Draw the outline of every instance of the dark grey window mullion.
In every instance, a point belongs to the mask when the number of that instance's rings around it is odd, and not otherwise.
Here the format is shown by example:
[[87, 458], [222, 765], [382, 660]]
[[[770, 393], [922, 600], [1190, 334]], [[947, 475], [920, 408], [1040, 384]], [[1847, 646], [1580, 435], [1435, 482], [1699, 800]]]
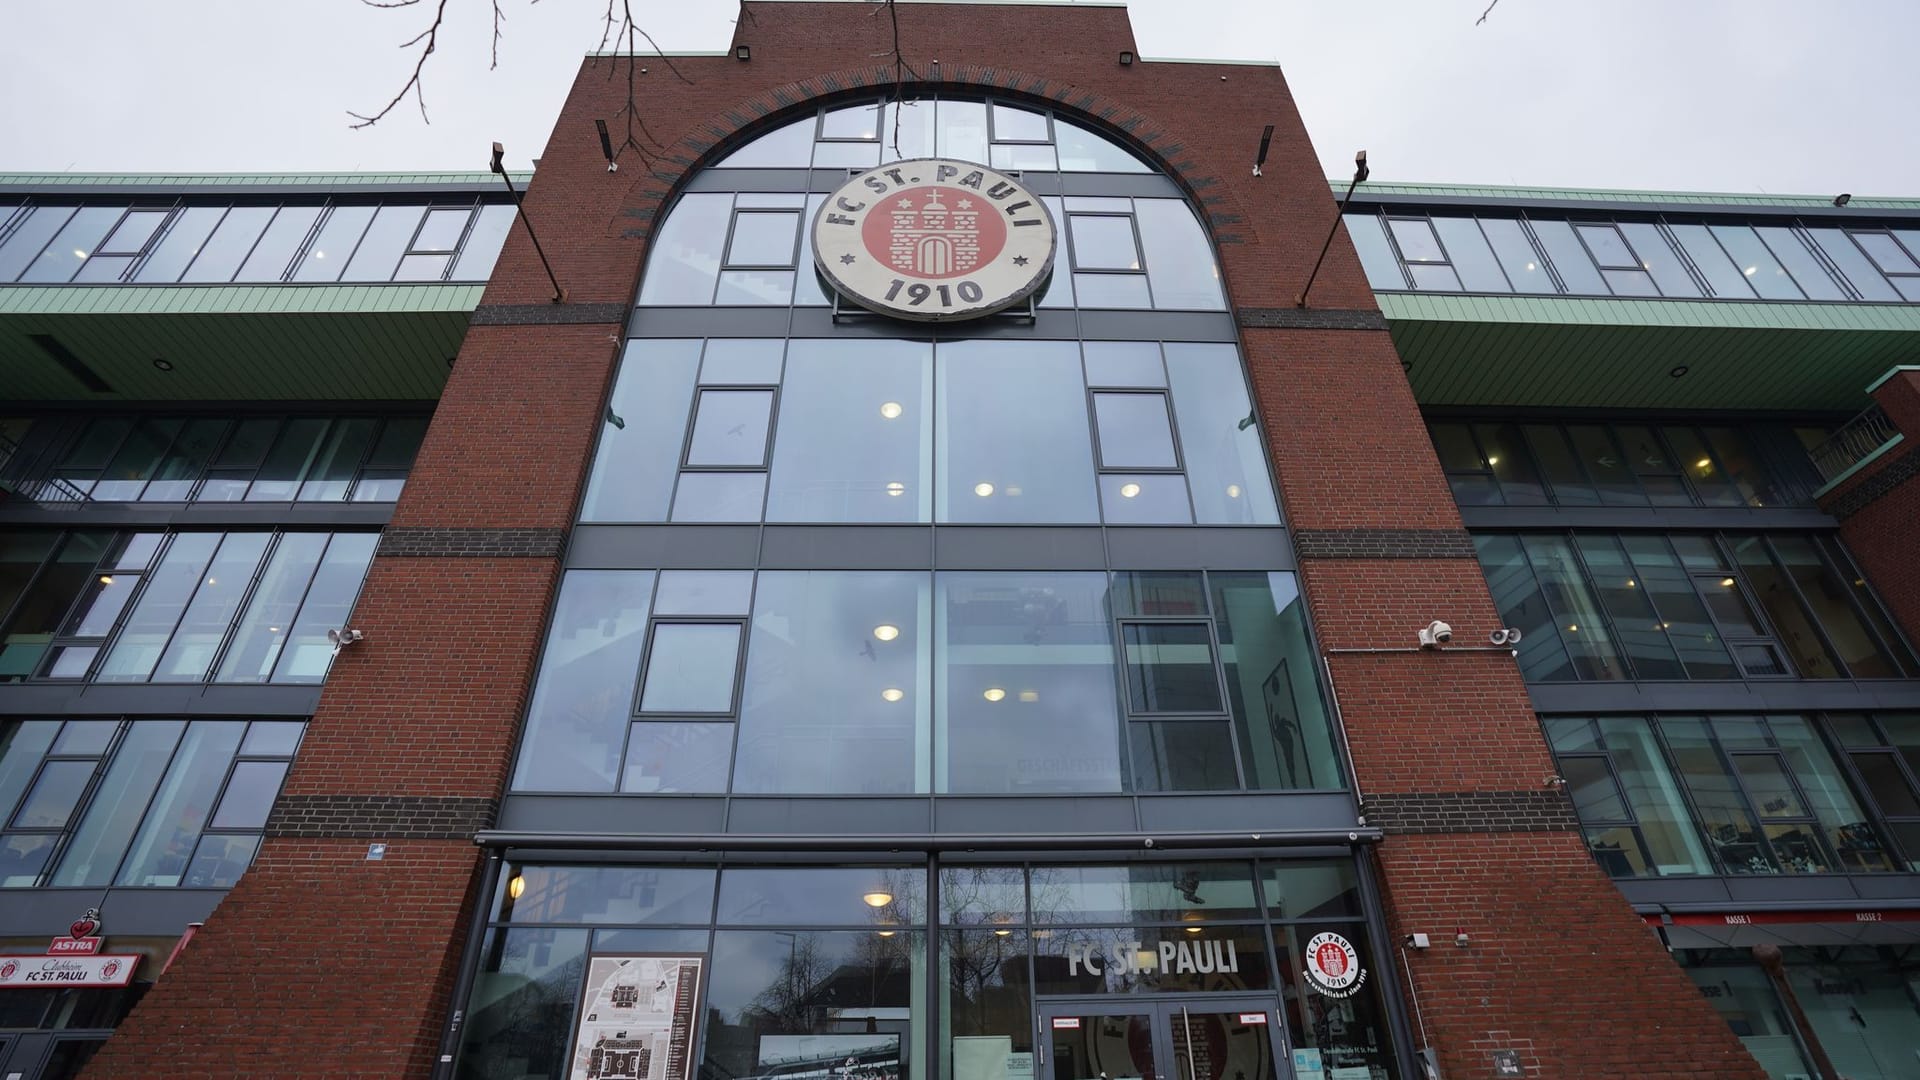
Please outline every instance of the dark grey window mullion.
[[[1669, 776], [1674, 778], [1689, 817], [1689, 823], [1698, 836], [1707, 837], [1705, 819], [1700, 810], [1687, 773], [1672, 750], [1657, 715], [1642, 717], [1648, 724], [1663, 758], [1662, 762]], [[1708, 747], [1716, 762], [1732, 780], [1733, 788], [1758, 829], [1760, 820], [1753, 811], [1742, 786], [1709, 720], [1703, 716], [1691, 716], [1687, 718], [1701, 720], [1706, 730]], [[1731, 872], [1715, 844], [1707, 843], [1706, 847], [1707, 859], [1725, 875]], [[1766, 849], [1771, 855], [1771, 844], [1765, 844]]]
[[[123, 283], [132, 281], [140, 268], [147, 262], [169, 230], [182, 218], [184, 211], [181, 199], [176, 198], [170, 206], [132, 206], [128, 213], [138, 210], [152, 211], [165, 209], [168, 215], [146, 240], [140, 250], [133, 254], [128, 266], [119, 274], [117, 280]], [[106, 235], [111, 236], [115, 230], [111, 228]], [[122, 223], [126, 220], [123, 214]]]
[[[238, 260], [233, 271], [225, 281], [229, 283], [239, 283], [239, 276], [254, 252], [272, 228], [279, 212], [286, 208], [284, 203], [272, 203], [273, 211], [265, 221], [259, 233]], [[214, 236], [210, 232], [209, 241]], [[208, 284], [216, 284], [219, 282], [212, 282]]]
[[73, 211], [60, 221], [49, 234], [47, 241], [22, 263], [21, 268], [14, 280], [18, 280], [23, 277], [36, 265], [38, 260], [71, 222], [89, 204], [82, 199], [79, 204], [74, 207]]
[[158, 477], [173, 450], [191, 429], [195, 417], [177, 417], [155, 416], [136, 422], [136, 428], [148, 420], [178, 419], [181, 423], [169, 438], [167, 443], [155, 460], [149, 476], [133, 499], [127, 501], [139, 502], [143, 497], [146, 491]]
[[[354, 491], [363, 477], [364, 472], [369, 468], [371, 459], [387, 426], [396, 417], [382, 416], [364, 417], [340, 417], [336, 422], [358, 419], [367, 419], [373, 421], [373, 426], [362, 446], [339, 502], [351, 502]], [[296, 489], [296, 502], [298, 493]]]
[[[751, 628], [751, 616], [683, 615], [657, 615], [650, 604], [643, 654], [630, 709], [629, 720], [644, 722], [738, 722], [741, 710], [745, 663], [744, 659]], [[730, 625], [741, 629], [736, 647], [731, 708], [725, 712], [700, 712], [676, 710], [645, 712], [642, 705], [646, 683], [653, 659], [656, 632], [661, 625]], [[659, 589], [659, 573], [655, 574], [655, 598]]]
[[[188, 718], [173, 741], [165, 767], [159, 773], [159, 779], [155, 784], [137, 820], [138, 824], [123, 847], [120, 860], [114, 865], [112, 874], [107, 879], [110, 884], [118, 883], [136, 846], [141, 828], [149, 819], [166, 786], [166, 779], [179, 761], [194, 719]], [[130, 729], [131, 725], [140, 721], [129, 721], [126, 726]], [[209, 821], [211, 817], [211, 808], [208, 813]]]
[[[1660, 609], [1652, 590], [1642, 588], [1642, 598], [1659, 622], [1661, 631], [1682, 670], [1688, 672], [1686, 679], [1695, 678], [1688, 669], [1685, 652], [1674, 639], [1670, 625], [1671, 621]], [[1624, 560], [1635, 576], [1635, 580], [1644, 583], [1647, 579], [1645, 572], [1639, 568], [1630, 548], [1622, 542], [1620, 549]], [[1702, 600], [1701, 604], [1721, 646], [1726, 649], [1726, 637], [1713, 617], [1712, 611]], [[1692, 585], [1692, 578], [1669, 544], [1667, 548], [1668, 553], [1674, 556], [1674, 565], [1682, 575], [1688, 575], [1688, 582], [1698, 598], [1698, 587]], [[1732, 665], [1739, 670], [1736, 658]]]
[[1790, 233], [1805, 246], [1815, 260], [1836, 282], [1847, 299], [1854, 302], [1866, 302], [1865, 296], [1838, 264], [1811, 233], [1803, 220], [1797, 219], [1787, 227]]
[[[744, 708], [744, 683], [746, 676], [747, 661], [746, 655], [751, 646], [753, 613], [756, 609], [759, 578], [759, 571], [755, 570], [753, 574], [742, 633], [742, 639], [737, 664], [734, 712], [731, 723], [730, 754], [728, 765], [725, 793], [730, 796], [734, 790], [741, 728], [740, 716]], [[931, 707], [937, 699], [933, 698], [930, 687], [929, 692], [929, 724], [932, 717]], [[927, 791], [932, 792], [932, 777], [928, 776]], [[618, 787], [624, 784], [624, 756], [622, 765], [623, 771]], [[717, 905], [718, 884], [716, 879], [715, 895]], [[646, 645], [651, 646], [651, 634]], [[929, 912], [929, 918], [935, 917], [934, 913]], [[927, 649], [931, 652], [931, 641]], [[915, 626], [916, 634], [920, 627]], [[931, 754], [929, 767], [931, 769]], [[631, 723], [628, 730], [631, 732]]]
[[[1242, 759], [1240, 743], [1235, 730], [1230, 689], [1224, 671], [1224, 656], [1219, 637], [1217, 617], [1211, 615], [1206, 621], [1209, 646], [1212, 653], [1211, 660], [1221, 704], [1223, 718], [1235, 766], [1237, 790], [1248, 790], [1247, 767]], [[1211, 613], [1213, 592], [1210, 575], [1203, 573], [1202, 583]]]
[[[1852, 605], [1876, 640], [1886, 647], [1897, 668], [1909, 671], [1914, 665], [1908, 661], [1920, 656], [1905, 637], [1900, 622], [1879, 598], [1877, 591], [1870, 589], [1863, 595], [1848, 588], [1848, 592]], [[1842, 544], [1838, 532], [1826, 537], [1831, 543], [1814, 542], [1813, 546], [1830, 572], [1837, 574], [1842, 582], [1864, 581], [1865, 577]], [[1882, 619], [1866, 618], [1867, 612], [1859, 610], [1867, 603], [1872, 603]], [[1888, 628], [1897, 637], [1890, 641], [1875, 628], [1876, 621]]]
[[[1593, 607], [1609, 634], [1610, 648], [1626, 672], [1629, 681], [1640, 682], [1640, 677], [1626, 639], [1613, 617], [1598, 585], [1598, 580], [1587, 563], [1576, 532], [1563, 533], [1581, 580], [1593, 602]], [[1524, 554], [1526, 546], [1523, 542], [1520, 546]], [[1547, 591], [1542, 589], [1541, 594], [1544, 600]], [[1632, 565], [1628, 555], [1625, 560]]]
[[1700, 291], [1703, 298], [1713, 299], [1717, 295], [1710, 282], [1678, 238], [1672, 231], [1665, 217], [1661, 216], [1654, 219], [1654, 227]]
[[[135, 587], [105, 635], [100, 638], [69, 638], [59, 632], [73, 620], [86, 596], [85, 586], [71, 599], [57, 624], [54, 640], [36, 666], [42, 679], [52, 660], [54, 648], [64, 641], [99, 641], [98, 651], [83, 674], [74, 681], [91, 682], [94, 673], [116, 641], [126, 622], [139, 603], [153, 574], [172, 545], [174, 532], [165, 535], [153, 554], [147, 567], [125, 571], [110, 571], [117, 577], [123, 574], [135, 578]], [[89, 576], [90, 581], [109, 571], [105, 564], [113, 555], [115, 548], [114, 540], [110, 538], [101, 556], [97, 559]], [[43, 567], [51, 566], [65, 544], [56, 547]], [[115, 538], [129, 534], [123, 530], [110, 534]], [[73, 533], [67, 532], [65, 542], [72, 543]]]
[[[1568, 219], [1567, 223], [1578, 245], [1600, 277], [1603, 286], [1607, 289], [1610, 296], [1621, 295], [1613, 288], [1613, 284], [1607, 276], [1609, 268], [1602, 265], [1584, 236], [1581, 226], [1603, 226], [1612, 229], [1631, 255], [1632, 247], [1626, 241], [1625, 236], [1611, 220], [1599, 221], [1586, 221], [1574, 219]], [[1639, 267], [1636, 254], [1636, 269], [1645, 274], [1645, 269]], [[1659, 293], [1657, 283], [1654, 290]]]
[[[1148, 306], [1150, 310], [1156, 308], [1151, 271], [1142, 235], [1139, 228], [1137, 212], [1133, 208], [1133, 203], [1130, 199], [1127, 219], [1133, 239], [1135, 256], [1138, 263], [1138, 272], [1142, 277], [1148, 292]], [[1049, 130], [1051, 135], [1051, 112], [1048, 116]], [[1176, 441], [1176, 454], [1178, 454], [1178, 445]]]
[[0, 219], [0, 245], [4, 245], [21, 222], [27, 218], [34, 207], [34, 200], [30, 197], [20, 205], [15, 207], [8, 211], [7, 217]]
[[[1515, 540], [1515, 545], [1526, 567], [1533, 589], [1539, 594], [1542, 604], [1554, 621], [1556, 637], [1567, 656], [1569, 670], [1575, 682], [1595, 681], [1581, 677], [1574, 646], [1561, 637], [1560, 627], [1565, 625], [1563, 612], [1555, 607], [1549, 598], [1549, 591], [1543, 583], [1544, 579], [1533, 562], [1528, 547], [1524, 542], [1525, 533], [1510, 533]], [[1576, 550], [1573, 554], [1576, 560], [1576, 569], [1581, 576], [1583, 586], [1587, 584], [1588, 576], [1585, 567]], [[1604, 610], [1596, 596], [1595, 607], [1604, 623], [1606, 619]], [[1570, 536], [1564, 532], [1554, 532], [1549, 535]], [[1631, 665], [1623, 663], [1623, 667], [1631, 674]], [[1569, 537], [1569, 547], [1575, 547]]]
[[337, 205], [329, 199], [322, 207], [303, 238], [293, 249], [287, 265], [283, 267], [279, 277], [280, 282], [291, 282], [304, 259], [330, 220]]
[[[83, 819], [91, 800], [97, 792], [105, 771], [104, 764], [108, 759], [107, 754], [93, 755], [55, 755], [50, 751], [42, 757], [33, 777], [25, 786], [17, 803], [7, 811], [7, 817], [0, 821], [0, 829], [11, 835], [53, 836], [53, 842], [32, 887], [39, 887], [49, 880], [70, 842], [78, 822]], [[12, 821], [33, 794], [38, 784], [50, 765], [64, 762], [91, 762], [93, 766], [65, 822], [58, 829], [42, 827], [12, 827]]]
[[1751, 221], [1748, 226], [1763, 248], [1794, 284], [1800, 293], [1803, 300], [1814, 301], [1811, 291], [1801, 284], [1788, 262], [1782, 258], [1758, 228], [1753, 228]]
[[1507, 283], [1508, 292], [1519, 293], [1511, 278], [1506, 272], [1504, 260], [1500, 258], [1499, 249], [1493, 245], [1492, 240], [1488, 237], [1480, 219], [1476, 214], [1464, 219], [1471, 222], [1487, 247], [1494, 255], [1492, 262]]
[[[1225, 680], [1216, 626], [1212, 617], [1205, 615], [1173, 615], [1155, 616], [1129, 615], [1114, 618], [1118, 631], [1115, 641], [1117, 649], [1119, 673], [1124, 694], [1120, 705], [1124, 719], [1148, 721], [1231, 721], [1230, 698]], [[1211, 663], [1222, 708], [1217, 711], [1170, 712], [1133, 712], [1124, 628], [1133, 625], [1193, 625], [1206, 624], [1208, 646], [1211, 652]]]
[[1540, 265], [1547, 273], [1558, 294], [1569, 294], [1570, 290], [1547, 254], [1546, 248], [1534, 231], [1530, 219], [1523, 213], [1515, 218], [1523, 234], [1535, 251]]
[[1619, 782], [1610, 751], [1596, 751], [1557, 752], [1553, 755], [1558, 761], [1577, 760], [1596, 760], [1605, 771], [1616, 801], [1625, 814], [1624, 818], [1579, 819], [1583, 825], [1638, 828], [1639, 824]]

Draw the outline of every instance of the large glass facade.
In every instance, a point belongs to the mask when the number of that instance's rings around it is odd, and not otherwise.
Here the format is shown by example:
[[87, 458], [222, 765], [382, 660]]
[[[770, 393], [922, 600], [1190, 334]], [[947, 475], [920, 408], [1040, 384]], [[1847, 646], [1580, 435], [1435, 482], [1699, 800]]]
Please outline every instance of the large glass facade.
[[[1379, 978], [1357, 980], [1354, 993], [1327, 994], [1302, 974], [1304, 946], [1331, 935], [1351, 946], [1364, 973], [1377, 966], [1352, 863], [1344, 860], [1296, 860], [1055, 864], [756, 866], [750, 864], [604, 865], [509, 863], [488, 909], [488, 927], [455, 1075], [476, 1078], [558, 1075], [591, 1049], [572, 1044], [587, 973], [595, 957], [676, 956], [702, 962], [701, 1007], [689, 1048], [703, 1078], [809, 1074], [808, 1067], [907, 1080], [1000, 1080], [1035, 1066], [1035, 1015], [1057, 997], [1109, 996], [1151, 1008], [1156, 995], [1197, 991], [1277, 997], [1281, 1044], [1333, 1071], [1393, 1075], [1392, 1041]], [[1237, 1080], [1215, 1067], [1206, 1080]]]

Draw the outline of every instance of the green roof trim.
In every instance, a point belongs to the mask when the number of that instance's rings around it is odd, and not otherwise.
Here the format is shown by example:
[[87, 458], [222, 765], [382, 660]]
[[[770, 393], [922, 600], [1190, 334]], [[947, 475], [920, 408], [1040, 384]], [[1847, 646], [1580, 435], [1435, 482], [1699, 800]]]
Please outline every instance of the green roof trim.
[[[1424, 196], [1469, 199], [1505, 199], [1554, 201], [1633, 202], [1639, 203], [1804, 208], [1832, 208], [1833, 196], [1679, 191], [1587, 189], [1424, 183], [1367, 182], [1354, 191], [1357, 200], [1369, 195]], [[1853, 196], [1848, 207], [1899, 210], [1920, 210], [1920, 198]], [[1329, 179], [1329, 185], [1338, 193], [1345, 193], [1349, 178]]]
[[372, 283], [324, 285], [223, 285], [189, 286], [92, 285], [11, 286], [0, 289], [0, 315], [179, 315], [200, 314], [470, 312], [478, 305], [485, 283]]
[[[495, 181], [495, 173], [478, 172], [371, 173], [209, 173], [145, 174], [123, 173], [60, 173], [56, 174], [0, 173], [0, 187], [56, 188], [74, 186], [98, 187], [107, 186], [174, 186], [204, 188], [232, 186], [342, 187], [411, 184], [425, 185], [486, 183]], [[508, 175], [520, 182], [530, 180], [534, 173], [510, 171]]]

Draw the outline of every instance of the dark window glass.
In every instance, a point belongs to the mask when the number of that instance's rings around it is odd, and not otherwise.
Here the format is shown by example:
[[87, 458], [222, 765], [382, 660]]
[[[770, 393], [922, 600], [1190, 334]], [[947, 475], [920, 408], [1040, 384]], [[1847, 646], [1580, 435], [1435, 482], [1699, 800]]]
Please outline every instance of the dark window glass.
[[1602, 502], [1611, 505], [1647, 505], [1648, 499], [1636, 481], [1626, 455], [1618, 446], [1606, 428], [1598, 425], [1569, 425], [1566, 430], [1581, 464], [1594, 481]]
[[63, 829], [76, 807], [95, 768], [94, 761], [56, 760], [46, 763], [14, 815], [11, 827], [26, 829]]
[[1523, 675], [1529, 681], [1563, 681], [1574, 677], [1571, 662], [1555, 628], [1554, 617], [1525, 558], [1517, 537], [1481, 534], [1474, 537], [1478, 557], [1503, 624], [1523, 631], [1518, 657]]
[[1526, 445], [1515, 426], [1508, 424], [1476, 424], [1474, 429], [1487, 466], [1498, 481], [1503, 503], [1510, 505], [1541, 505], [1547, 502], [1545, 490], [1527, 452]]
[[1635, 581], [1656, 609], [1660, 629], [1664, 631], [1686, 668], [1686, 677], [1693, 679], [1725, 679], [1738, 677], [1726, 647], [1687, 573], [1683, 570], [1664, 538], [1657, 536], [1628, 533], [1620, 538], [1632, 561]]
[[1540, 589], [1555, 620], [1555, 626], [1581, 680], [1628, 678], [1611, 635], [1565, 536], [1531, 534], [1520, 539], [1539, 582]]
[[1782, 564], [1797, 586], [1815, 621], [1823, 631], [1849, 674], [1856, 678], [1900, 678], [1904, 672], [1855, 610], [1851, 596], [1854, 592], [1825, 562], [1812, 539], [1806, 536], [1783, 535], [1772, 538], [1772, 545]]
[[1635, 678], [1646, 680], [1680, 679], [1686, 676], [1668, 636], [1666, 621], [1657, 614], [1636, 570], [1628, 561], [1617, 536], [1584, 533], [1576, 535], [1576, 542], [1588, 572], [1632, 666]]
[[1726, 874], [1777, 873], [1770, 850], [1733, 776], [1723, 763], [1702, 720], [1687, 718], [1662, 718], [1660, 726], [1686, 788], [1691, 795], [1698, 823], [1705, 835], [1715, 861]]
[[112, 533], [82, 532], [70, 534], [54, 559], [41, 569], [38, 576], [15, 604], [0, 638], [0, 681], [18, 681], [32, 674], [71, 607], [90, 579]]
[[527, 1075], [559, 1076], [571, 1069], [568, 1055], [572, 1023], [587, 962], [589, 931], [534, 928], [488, 930], [474, 986], [471, 1008], [464, 1028], [459, 1080], [490, 1080], [490, 1063], [511, 1059]]
[[398, 499], [428, 426], [426, 418], [394, 418], [386, 421], [350, 496], [354, 502], [389, 502]]
[[237, 206], [228, 210], [224, 217], [181, 276], [183, 283], [223, 282], [232, 280], [276, 212], [274, 207]]
[[1569, 293], [1589, 295], [1608, 295], [1608, 290], [1594, 264], [1575, 235], [1571, 225], [1566, 221], [1533, 219], [1528, 223], [1553, 262], [1553, 267]]
[[1134, 791], [1232, 791], [1241, 787], [1234, 759], [1233, 732], [1227, 723], [1192, 721], [1136, 721], [1128, 724]]
[[148, 418], [137, 423], [128, 438], [124, 440], [91, 492], [92, 497], [99, 501], [130, 501], [137, 500], [184, 422], [178, 418]]
[[286, 423], [272, 449], [259, 468], [246, 496], [248, 501], [293, 501], [299, 491], [301, 482], [314, 460], [330, 422], [322, 418], [295, 418]]
[[[131, 724], [112, 761], [50, 883], [62, 887], [110, 885], [186, 726], [182, 721], [144, 720]], [[4, 792], [0, 790], [0, 806], [5, 804]]]
[[926, 873], [922, 867], [838, 867], [834, 868], [731, 868], [721, 871], [715, 922], [722, 925], [734, 924], [883, 926], [924, 924], [926, 916]]
[[1122, 626], [1131, 711], [1137, 714], [1202, 712], [1222, 712], [1222, 707], [1210, 635], [1205, 623], [1138, 623]]
[[187, 421], [155, 469], [152, 478], [140, 495], [142, 502], [183, 502], [192, 497], [194, 487], [202, 471], [229, 427], [228, 421], [221, 419], [195, 419]]
[[298, 501], [340, 501], [344, 499], [364, 456], [376, 422], [365, 418], [335, 420], [306, 473], [297, 495]]
[[1457, 502], [1463, 505], [1503, 504], [1505, 500], [1467, 424], [1435, 423], [1430, 428], [1437, 455], [1447, 476]]
[[1615, 433], [1625, 452], [1627, 462], [1648, 498], [1655, 505], [1692, 505], [1695, 501], [1680, 475], [1679, 467], [1651, 427], [1640, 425], [1620, 425], [1615, 427]]
[[1775, 497], [1771, 479], [1743, 435], [1733, 428], [1709, 427], [1704, 430], [1715, 456], [1735, 487], [1742, 503], [1753, 506], [1762, 506], [1784, 501]]
[[1208, 614], [1207, 592], [1199, 572], [1157, 571], [1123, 571], [1114, 573], [1110, 600], [1114, 613], [1119, 616], [1141, 615], [1148, 616], [1195, 616], [1203, 618]]
[[1522, 430], [1547, 481], [1554, 502], [1563, 506], [1597, 505], [1601, 500], [1598, 492], [1581, 466], [1579, 458], [1570, 447], [1565, 432], [1556, 425], [1522, 425]]
[[1824, 554], [1828, 563], [1843, 581], [1850, 579], [1852, 595], [1857, 608], [1892, 654], [1904, 674], [1912, 675], [1920, 665], [1899, 630], [1893, 624], [1885, 610], [1874, 596], [1865, 579], [1851, 560], [1837, 536], [1825, 535], [1811, 538]]
[[1668, 426], [1661, 429], [1661, 433], [1676, 455], [1676, 465], [1683, 471], [1701, 500], [1707, 505], [1738, 506], [1745, 504], [1745, 499], [1723, 471], [1698, 430], [1690, 427]]
[[1558, 759], [1562, 777], [1567, 781], [1567, 790], [1583, 823], [1631, 821], [1603, 756], [1563, 756]]
[[1846, 676], [1795, 594], [1788, 577], [1768, 553], [1763, 541], [1757, 535], [1732, 538], [1733, 552], [1748, 583], [1800, 674], [1809, 678], [1835, 678]]
[[1215, 629], [1247, 787], [1262, 790], [1340, 787], [1342, 782], [1330, 723], [1316, 676], [1316, 661], [1295, 576], [1287, 573], [1215, 573], [1210, 574]]

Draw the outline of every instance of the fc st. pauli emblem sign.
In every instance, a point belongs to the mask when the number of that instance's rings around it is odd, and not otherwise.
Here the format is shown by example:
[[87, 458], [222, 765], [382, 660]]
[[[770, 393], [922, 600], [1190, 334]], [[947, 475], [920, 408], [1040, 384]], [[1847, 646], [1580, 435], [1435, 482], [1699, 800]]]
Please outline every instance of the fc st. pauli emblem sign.
[[856, 176], [828, 197], [813, 223], [817, 268], [841, 294], [874, 312], [917, 321], [956, 321], [993, 314], [1027, 298], [1045, 281], [1052, 267], [1057, 235], [1054, 222], [1038, 198], [1002, 173], [970, 162], [934, 158], [894, 162]]

